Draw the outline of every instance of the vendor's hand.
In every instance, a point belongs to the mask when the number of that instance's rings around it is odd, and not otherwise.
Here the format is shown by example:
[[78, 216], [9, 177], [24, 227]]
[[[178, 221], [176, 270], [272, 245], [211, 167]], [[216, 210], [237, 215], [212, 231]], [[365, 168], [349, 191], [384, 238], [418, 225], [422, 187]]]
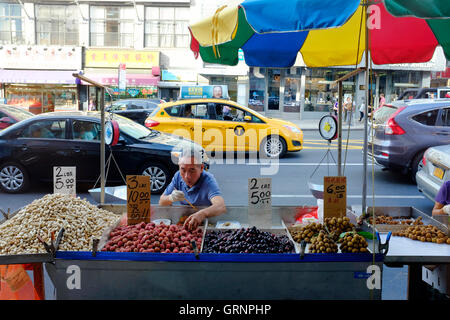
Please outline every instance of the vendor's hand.
[[183, 192], [179, 190], [175, 189], [174, 189], [172, 193], [169, 196], [169, 200], [173, 202], [181, 201], [185, 199], [185, 196]]
[[190, 215], [185, 221], [183, 226], [189, 230], [195, 230], [201, 224], [205, 217], [204, 216], [202, 212], [197, 212], [197, 213]]
[[445, 205], [442, 209], [445, 214], [450, 214], [450, 203], [449, 205]]

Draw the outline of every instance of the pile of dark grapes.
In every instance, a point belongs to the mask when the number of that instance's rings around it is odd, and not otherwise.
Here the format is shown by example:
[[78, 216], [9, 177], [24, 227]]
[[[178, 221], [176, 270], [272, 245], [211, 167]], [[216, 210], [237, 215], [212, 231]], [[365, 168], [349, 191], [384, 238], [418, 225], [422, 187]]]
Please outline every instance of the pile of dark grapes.
[[205, 235], [203, 252], [206, 253], [290, 253], [294, 252], [294, 246], [286, 235], [277, 235], [259, 230], [255, 227], [252, 228], [222, 231], [213, 231]]

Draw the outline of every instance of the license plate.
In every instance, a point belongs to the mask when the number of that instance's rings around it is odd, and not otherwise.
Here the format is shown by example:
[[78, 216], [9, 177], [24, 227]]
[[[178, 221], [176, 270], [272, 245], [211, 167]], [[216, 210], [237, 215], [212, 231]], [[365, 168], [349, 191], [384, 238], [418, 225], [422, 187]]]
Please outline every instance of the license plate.
[[435, 168], [433, 174], [436, 177], [442, 180], [444, 176], [444, 170], [440, 168], [436, 167]]

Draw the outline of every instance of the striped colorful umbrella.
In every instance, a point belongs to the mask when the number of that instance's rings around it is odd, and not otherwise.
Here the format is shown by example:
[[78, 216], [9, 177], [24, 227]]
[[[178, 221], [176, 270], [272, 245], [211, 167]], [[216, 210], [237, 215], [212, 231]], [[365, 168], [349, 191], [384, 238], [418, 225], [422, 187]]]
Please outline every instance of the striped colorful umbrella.
[[299, 53], [307, 67], [317, 67], [351, 65], [359, 64], [365, 50], [366, 36], [366, 10], [368, 10], [369, 49], [373, 64], [411, 63], [426, 62], [432, 58], [437, 46], [442, 46], [447, 59], [450, 60], [450, 0], [395, 0], [371, 1], [368, 6], [361, 5], [365, 1], [353, 0], [245, 0], [236, 6], [222, 6], [212, 16], [190, 25], [192, 51], [205, 62], [229, 65], [236, 65], [238, 61], [238, 50], [243, 49], [246, 64], [250, 66], [265, 67], [291, 67], [295, 62]]

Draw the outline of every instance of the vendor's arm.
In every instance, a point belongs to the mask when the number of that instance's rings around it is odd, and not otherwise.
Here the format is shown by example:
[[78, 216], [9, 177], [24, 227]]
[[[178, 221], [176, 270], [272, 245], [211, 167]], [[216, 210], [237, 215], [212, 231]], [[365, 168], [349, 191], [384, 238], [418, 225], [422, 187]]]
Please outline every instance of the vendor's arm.
[[178, 195], [176, 194], [181, 192], [183, 191], [178, 191], [176, 187], [178, 184], [179, 177], [177, 172], [173, 177], [171, 182], [160, 197], [159, 204], [161, 206], [169, 206], [173, 204], [173, 202], [179, 201], [184, 199], [184, 195], [182, 198], [181, 195], [182, 194]]
[[441, 215], [450, 214], [450, 205], [445, 205], [438, 202], [435, 202], [435, 204], [432, 211], [432, 215]]
[[218, 216], [226, 212], [226, 208], [224, 200], [222, 196], [215, 196], [210, 199], [212, 204], [208, 207], [201, 210], [189, 216], [185, 221], [184, 226], [191, 230], [196, 229], [202, 222], [205, 218], [209, 218], [213, 217]]
[[450, 214], [450, 181], [446, 181], [441, 187], [437, 194], [435, 198], [435, 204], [432, 211], [432, 215], [437, 215]]

